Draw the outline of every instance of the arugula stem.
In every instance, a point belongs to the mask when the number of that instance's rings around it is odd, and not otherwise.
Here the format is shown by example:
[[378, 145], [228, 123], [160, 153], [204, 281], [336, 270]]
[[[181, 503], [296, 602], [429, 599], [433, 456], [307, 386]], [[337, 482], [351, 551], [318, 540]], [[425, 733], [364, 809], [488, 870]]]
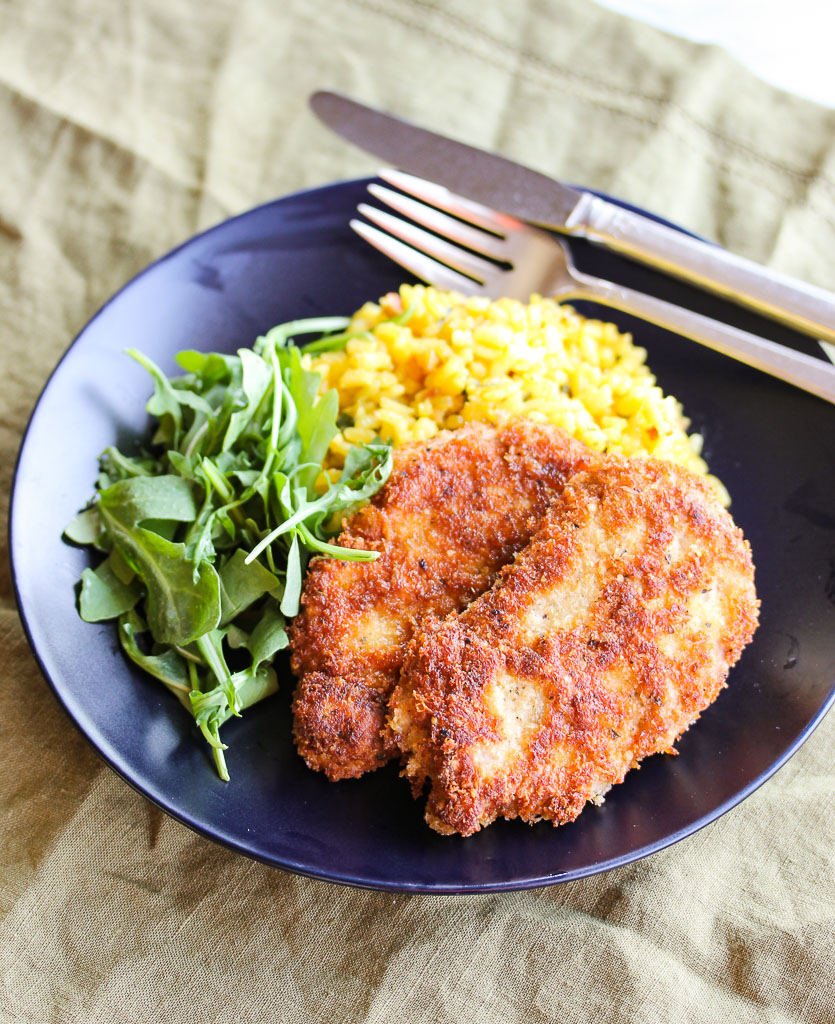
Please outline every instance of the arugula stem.
[[279, 432], [276, 443], [278, 448], [282, 448], [290, 439], [296, 427], [298, 420], [298, 414], [296, 407], [289, 390], [282, 378], [281, 385], [281, 389], [287, 404], [287, 410], [284, 423]]
[[201, 466], [212, 485], [226, 503], [234, 499], [234, 493], [226, 480], [208, 458], [204, 457], [201, 462]]
[[191, 691], [199, 691], [199, 676], [195, 662], [191, 661], [187, 661], [187, 668], [189, 675], [189, 679]]
[[[302, 346], [301, 351], [306, 355], [320, 354], [324, 352], [338, 351], [344, 348], [349, 341], [359, 338], [369, 338], [371, 333], [367, 330], [350, 332], [346, 331], [338, 334], [332, 334]], [[417, 304], [415, 299], [410, 306], [400, 314], [380, 323], [393, 323], [399, 325], [404, 325], [408, 323], [415, 311]]]
[[191, 456], [198, 444], [209, 429], [209, 422], [208, 418], [195, 433], [183, 454], [187, 458]]
[[328, 336], [302, 346], [301, 351], [306, 355], [319, 354], [323, 352], [337, 351], [343, 349], [349, 341], [357, 338], [370, 336], [368, 331], [360, 331], [356, 332], [345, 332]]
[[270, 457], [267, 462], [262, 473], [263, 478], [269, 473], [269, 466], [277, 451], [277, 444], [281, 422], [283, 393], [284, 393], [281, 371], [274, 345], [269, 352], [273, 375], [273, 404], [271, 428], [268, 453]]
[[125, 476], [130, 477], [149, 475], [149, 471], [138, 465], [135, 461], [123, 455], [118, 449], [113, 446], [108, 446], [102, 454], [102, 458], [107, 457], [114, 463]]
[[417, 298], [414, 298], [408, 307], [403, 312], [392, 318], [391, 322], [392, 322], [398, 325], [405, 325], [410, 321], [417, 307]]
[[223, 782], [228, 782], [230, 778], [224, 755], [224, 751], [221, 747], [212, 746], [212, 750], [219, 777]]
[[201, 462], [201, 466], [210, 483], [222, 498], [230, 515], [242, 530], [245, 526], [245, 519], [235, 499], [235, 494], [225, 478], [208, 458], [204, 457]]
[[179, 645], [174, 645], [174, 649], [183, 657], [189, 661], [198, 665], [202, 665], [204, 664], [203, 660], [192, 652]]
[[350, 318], [333, 316], [302, 319], [288, 322], [273, 328], [264, 336], [264, 340], [280, 347], [285, 347], [288, 341], [300, 334], [323, 333], [344, 329], [350, 322]]
[[306, 518], [317, 511], [327, 508], [331, 501], [331, 494], [327, 491], [321, 498], [304, 506], [276, 527], [253, 548], [245, 559], [245, 564], [249, 564], [253, 560], [278, 537], [294, 528]]
[[212, 642], [217, 631], [213, 631], [197, 638], [196, 642], [207, 664], [217, 679], [225, 694], [231, 711], [236, 717], [240, 717], [237, 696], [233, 680], [217, 643]]
[[366, 562], [375, 561], [381, 553], [377, 551], [343, 547], [318, 540], [302, 521], [295, 527], [307, 546], [312, 549], [339, 559]]

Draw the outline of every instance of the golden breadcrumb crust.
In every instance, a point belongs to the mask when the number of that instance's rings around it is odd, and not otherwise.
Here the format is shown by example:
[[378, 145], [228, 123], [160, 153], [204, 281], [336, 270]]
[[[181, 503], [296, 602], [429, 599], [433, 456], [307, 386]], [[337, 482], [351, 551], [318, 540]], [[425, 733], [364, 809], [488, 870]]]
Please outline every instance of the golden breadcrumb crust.
[[593, 451], [553, 426], [522, 420], [500, 428], [474, 424], [396, 449], [393, 473], [372, 502], [348, 519], [337, 542], [342, 546], [378, 550], [381, 556], [374, 562], [348, 562], [327, 558], [312, 559], [306, 576], [300, 612], [290, 627], [292, 669], [300, 677], [294, 697], [294, 734], [299, 752], [310, 767], [321, 770], [332, 780], [358, 776], [386, 762], [399, 753], [385, 724], [388, 698], [398, 678], [405, 653], [419, 623], [429, 612], [441, 616], [464, 607], [489, 587], [497, 574], [527, 542], [544, 513], [569, 477], [598, 458]]
[[501, 573], [494, 586], [460, 614], [428, 619], [414, 640], [390, 704], [392, 736], [404, 753], [406, 773], [417, 797], [429, 782], [426, 821], [439, 832], [470, 835], [497, 818], [548, 819], [556, 825], [574, 820], [588, 801], [600, 802], [606, 790], [647, 755], [672, 749], [674, 742], [719, 694], [728, 672], [755, 631], [758, 613], [750, 548], [708, 483], [682, 468], [655, 460], [606, 458], [571, 480], [552, 506], [529, 545]]

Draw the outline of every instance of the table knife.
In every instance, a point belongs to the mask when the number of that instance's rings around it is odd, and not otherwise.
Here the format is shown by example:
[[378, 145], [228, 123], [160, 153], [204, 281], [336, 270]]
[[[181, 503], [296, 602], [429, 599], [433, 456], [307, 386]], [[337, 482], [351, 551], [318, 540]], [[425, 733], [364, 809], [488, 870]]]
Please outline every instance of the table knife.
[[568, 186], [492, 152], [486, 152], [438, 134], [333, 92], [319, 91], [309, 99], [314, 113], [330, 128], [349, 141], [398, 168], [444, 186], [461, 195], [541, 227], [584, 238], [711, 291], [816, 338], [835, 342], [835, 293], [792, 278], [583, 191]]

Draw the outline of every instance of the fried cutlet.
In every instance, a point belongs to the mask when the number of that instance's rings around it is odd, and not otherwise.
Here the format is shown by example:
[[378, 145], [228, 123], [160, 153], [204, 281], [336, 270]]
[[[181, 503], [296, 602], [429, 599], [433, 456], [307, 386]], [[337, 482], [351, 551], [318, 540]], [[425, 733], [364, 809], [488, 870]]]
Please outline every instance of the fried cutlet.
[[391, 702], [391, 725], [416, 796], [430, 783], [426, 819], [437, 832], [469, 835], [498, 818], [547, 819], [558, 825], [575, 819], [588, 801], [600, 803], [606, 791], [643, 758], [657, 752], [672, 752], [674, 742], [716, 697], [756, 627], [758, 612], [750, 547], [706, 482], [681, 468], [652, 459], [609, 459], [573, 478], [553, 504], [531, 542], [499, 576], [495, 585], [460, 614], [429, 622], [413, 642]]
[[385, 723], [388, 698], [398, 678], [405, 653], [419, 622], [430, 612], [441, 616], [465, 606], [489, 587], [500, 569], [527, 543], [538, 522], [569, 477], [595, 460], [595, 452], [554, 427], [523, 419], [499, 428], [475, 424], [397, 449], [391, 478], [370, 503], [347, 520], [337, 543], [343, 546], [378, 550], [377, 561], [360, 563], [324, 558], [311, 560], [305, 582], [300, 611], [290, 628], [292, 669], [300, 677], [293, 701], [294, 734], [298, 750], [309, 766], [322, 771], [332, 780], [356, 777], [399, 754]]

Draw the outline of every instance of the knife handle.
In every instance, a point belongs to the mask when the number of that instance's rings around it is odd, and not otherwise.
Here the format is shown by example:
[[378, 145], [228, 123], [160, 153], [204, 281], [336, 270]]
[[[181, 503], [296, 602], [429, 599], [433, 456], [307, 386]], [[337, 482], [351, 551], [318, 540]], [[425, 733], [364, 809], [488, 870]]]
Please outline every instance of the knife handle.
[[[835, 403], [835, 367], [823, 361], [684, 308], [611, 282], [575, 271], [572, 275], [577, 286], [575, 297], [597, 302], [609, 307], [632, 314], [792, 384], [829, 402]], [[560, 299], [573, 298], [561, 294]]]
[[699, 240], [638, 214], [586, 193], [566, 225], [569, 232], [603, 244], [629, 257], [655, 266], [661, 270], [712, 291], [727, 299], [749, 307], [761, 314], [784, 323], [816, 338], [835, 342], [835, 294], [764, 267], [717, 246]]

